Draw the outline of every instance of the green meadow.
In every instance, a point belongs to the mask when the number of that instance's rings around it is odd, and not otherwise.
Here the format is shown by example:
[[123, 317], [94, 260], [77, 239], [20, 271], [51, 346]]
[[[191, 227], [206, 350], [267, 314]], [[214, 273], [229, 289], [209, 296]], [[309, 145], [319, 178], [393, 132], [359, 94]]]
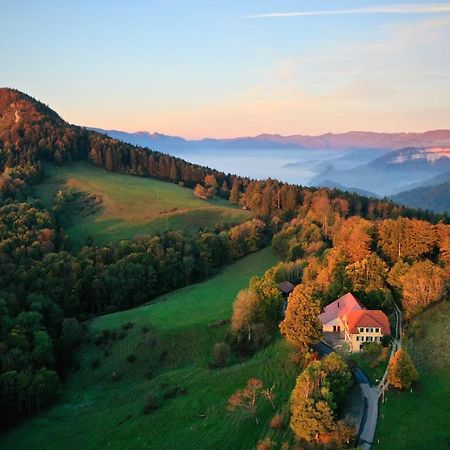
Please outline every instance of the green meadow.
[[56, 193], [65, 187], [74, 188], [86, 194], [97, 196], [100, 200], [99, 208], [66, 227], [66, 232], [75, 244], [80, 245], [85, 244], [87, 236], [93, 237], [96, 244], [101, 245], [113, 240], [128, 239], [144, 235], [153, 234], [157, 231], [183, 229], [192, 233], [203, 227], [213, 227], [219, 223], [240, 223], [251, 217], [250, 213], [235, 207], [224, 199], [214, 199], [207, 202], [195, 198], [192, 190], [175, 184], [154, 179], [109, 172], [85, 162], [58, 167], [50, 164], [45, 166], [45, 180], [35, 187], [35, 195], [42, 200], [47, 207], [52, 207]]
[[380, 404], [380, 411], [376, 437], [373, 445], [373, 450], [408, 450], [441, 449], [450, 448], [450, 434], [449, 430], [450, 416], [450, 353], [448, 345], [448, 340], [450, 333], [450, 306], [449, 302], [443, 302], [431, 308], [413, 321], [410, 327], [409, 337], [405, 343], [406, 348], [412, 356], [420, 375], [420, 380], [411, 391], [401, 392], [391, 390], [386, 397], [386, 401]]
[[[215, 277], [207, 281], [175, 291], [141, 307], [97, 318], [89, 323], [89, 333], [94, 336], [105, 330], [121, 329], [122, 325], [129, 322], [133, 324], [123, 339], [114, 341], [109, 348], [111, 354], [104, 356], [104, 349], [89, 342], [79, 351], [79, 370], [69, 376], [58, 404], [24, 423], [0, 438], [1, 449], [110, 449], [254, 449], [257, 441], [268, 436], [280, 444], [291, 437], [287, 428], [276, 431], [269, 428], [268, 424], [275, 413], [284, 409], [299, 370], [290, 363], [288, 356], [290, 350], [280, 338], [270, 346], [246, 360], [236, 360], [225, 368], [209, 368], [213, 346], [217, 342], [223, 340], [227, 327], [220, 322], [230, 317], [232, 303], [238, 291], [246, 286], [251, 276], [262, 274], [277, 261], [268, 248], [246, 257], [225, 268]], [[259, 425], [251, 418], [227, 411], [227, 400], [236, 389], [243, 387], [251, 376], [259, 378], [270, 388], [275, 382], [276, 411], [268, 404], [263, 405], [259, 414]], [[153, 356], [147, 345], [142, 344], [143, 329], [146, 325], [154, 327], [158, 341], [164, 345], [166, 356], [149, 379], [145, 374]], [[174, 388], [182, 390], [182, 394], [163, 401], [161, 408], [147, 414], [143, 413], [146, 396], [159, 391], [169, 391]], [[92, 369], [92, 361], [99, 359], [99, 367]], [[136, 357], [134, 362], [126, 361], [130, 353]], [[114, 372], [118, 380], [111, 379]]]

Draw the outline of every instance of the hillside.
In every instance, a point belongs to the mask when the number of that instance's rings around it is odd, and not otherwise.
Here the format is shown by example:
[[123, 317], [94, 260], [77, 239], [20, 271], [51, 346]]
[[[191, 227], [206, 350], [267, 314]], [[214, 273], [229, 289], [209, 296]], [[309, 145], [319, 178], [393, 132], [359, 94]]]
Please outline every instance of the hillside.
[[[35, 195], [42, 200], [47, 207], [53, 207], [57, 193], [64, 189], [73, 189], [97, 200], [98, 207], [86, 214], [76, 214], [74, 201], [65, 206], [76, 216], [64, 222], [66, 232], [76, 244], [85, 244], [87, 236], [91, 236], [96, 244], [102, 245], [109, 241], [124, 239], [131, 239], [138, 236], [153, 234], [158, 231], [181, 229], [191, 232], [206, 227], [213, 227], [217, 224], [229, 223], [234, 224], [239, 223], [251, 217], [250, 213], [232, 205], [223, 199], [213, 199], [206, 202], [195, 198], [191, 190], [174, 184], [154, 179], [111, 173], [84, 162], [80, 162], [60, 167], [46, 164], [44, 181], [35, 187]], [[83, 205], [79, 205], [79, 212], [84, 213]]]
[[[89, 330], [94, 335], [106, 329], [113, 330], [128, 322], [135, 324], [124, 339], [109, 344], [111, 355], [105, 357], [102, 348], [87, 343], [80, 351], [80, 369], [71, 375], [65, 388], [61, 402], [0, 438], [0, 446], [5, 450], [22, 448], [69, 449], [125, 448], [130, 449], [154, 448], [163, 449], [186, 448], [205, 449], [250, 449], [267, 431], [267, 423], [274, 413], [270, 407], [263, 410], [260, 415], [262, 426], [257, 426], [251, 418], [236, 418], [226, 411], [226, 402], [229, 396], [254, 375], [270, 385], [276, 380], [277, 407], [281, 407], [288, 398], [298, 370], [287, 361], [288, 348], [279, 340], [250, 359], [222, 369], [208, 369], [213, 344], [223, 339], [226, 327], [211, 325], [230, 316], [232, 302], [237, 292], [247, 285], [249, 277], [261, 274], [276, 262], [268, 248], [232, 264], [211, 280], [172, 292], [150, 305], [98, 318], [89, 324]], [[157, 337], [166, 345], [167, 357], [149, 381], [144, 372], [151, 363], [149, 351], [142, 344], [142, 327], [146, 325], [155, 327]], [[146, 415], [142, 412], [146, 396], [159, 388], [163, 383], [165, 391], [178, 384], [186, 393], [164, 401], [162, 408]], [[96, 369], [91, 369], [91, 363], [98, 357], [101, 365]], [[136, 362], [127, 362], [126, 357], [132, 353], [136, 355]], [[117, 382], [110, 378], [114, 371], [121, 377]]]
[[397, 203], [402, 204], [414, 208], [428, 209], [438, 213], [450, 212], [450, 179], [443, 183], [435, 185], [420, 187], [407, 191], [401, 192], [393, 196], [392, 195], [392, 200]]
[[402, 449], [415, 450], [448, 448], [449, 440], [448, 425], [450, 417], [450, 386], [448, 382], [450, 378], [450, 354], [447, 343], [449, 334], [450, 306], [449, 302], [444, 302], [431, 308], [413, 321], [409, 328], [408, 339], [405, 346], [412, 356], [421, 376], [417, 386], [410, 392], [388, 392], [387, 402], [381, 404], [377, 434], [373, 450], [395, 450]]

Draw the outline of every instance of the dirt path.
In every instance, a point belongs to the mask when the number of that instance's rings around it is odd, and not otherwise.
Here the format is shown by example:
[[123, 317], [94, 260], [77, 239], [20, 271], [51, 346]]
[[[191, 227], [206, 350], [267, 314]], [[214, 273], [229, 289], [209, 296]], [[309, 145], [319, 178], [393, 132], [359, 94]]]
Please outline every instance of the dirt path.
[[[360, 384], [364, 396], [366, 401], [365, 407], [366, 407], [360, 429], [358, 444], [365, 450], [370, 450], [375, 434], [378, 416], [378, 408], [380, 396], [384, 398], [384, 393], [388, 387], [387, 378], [388, 369], [387, 368], [381, 380], [377, 386], [373, 386]], [[397, 304], [393, 301], [394, 310], [396, 318], [395, 335], [392, 340], [392, 347], [389, 362], [398, 349], [401, 348], [401, 339], [403, 327], [403, 320], [401, 311]]]

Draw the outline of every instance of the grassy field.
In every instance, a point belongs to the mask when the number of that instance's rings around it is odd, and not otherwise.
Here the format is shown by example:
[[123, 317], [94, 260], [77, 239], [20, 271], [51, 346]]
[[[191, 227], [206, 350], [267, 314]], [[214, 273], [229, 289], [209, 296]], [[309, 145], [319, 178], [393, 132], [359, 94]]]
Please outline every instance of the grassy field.
[[216, 199], [207, 202], [194, 198], [192, 190], [167, 182], [141, 177], [108, 172], [87, 163], [78, 163], [61, 167], [47, 164], [45, 181], [36, 187], [36, 194], [48, 207], [52, 206], [56, 192], [65, 187], [75, 188], [85, 193], [99, 196], [101, 200], [100, 209], [69, 226], [66, 231], [76, 244], [84, 244], [87, 236], [92, 236], [97, 244], [103, 244], [111, 240], [128, 239], [138, 236], [171, 229], [184, 229], [190, 232], [206, 226], [212, 227], [218, 223], [239, 223], [251, 217], [250, 213], [235, 207], [223, 199]]
[[450, 351], [448, 341], [450, 334], [450, 305], [447, 301], [431, 308], [415, 320], [412, 325], [413, 331], [405, 344], [407, 349], [413, 357], [421, 377], [419, 383], [414, 387], [412, 392], [398, 392], [392, 391], [388, 393], [386, 402], [381, 405], [374, 450], [418, 450], [431, 449], [436, 450], [450, 448]]
[[[210, 326], [220, 320], [229, 318], [233, 299], [238, 291], [246, 286], [250, 277], [262, 273], [276, 262], [269, 248], [249, 256], [224, 269], [219, 275], [205, 282], [182, 289], [160, 298], [154, 303], [134, 309], [97, 318], [90, 325], [91, 333], [120, 328], [126, 321], [135, 324], [127, 333], [126, 337], [111, 344], [111, 354], [105, 357], [102, 350], [93, 344], [86, 344], [80, 353], [80, 369], [69, 377], [60, 403], [0, 438], [2, 449], [118, 449], [253, 449], [257, 441], [268, 434], [279, 443], [289, 436], [289, 430], [277, 431], [268, 429], [268, 423], [275, 412], [267, 404], [260, 410], [258, 426], [253, 419], [229, 413], [226, 408], [227, 400], [236, 389], [243, 387], [250, 377], [259, 377], [270, 387], [275, 381], [276, 402], [277, 408], [284, 408], [299, 369], [288, 362], [289, 349], [279, 338], [270, 346], [247, 360], [238, 362], [222, 369], [208, 369], [214, 343], [223, 339], [227, 326]], [[142, 344], [142, 327], [150, 324], [154, 325], [158, 338], [166, 345], [167, 356], [149, 381], [144, 374], [151, 358], [148, 347]], [[149, 415], [142, 412], [147, 394], [162, 388], [167, 390], [174, 386], [182, 387], [186, 393], [164, 401], [163, 406]], [[96, 369], [91, 369], [91, 362], [98, 358], [101, 365]], [[132, 363], [125, 361], [129, 354], [136, 355], [136, 361]], [[110, 376], [114, 372], [120, 376], [120, 381], [113, 381]]]

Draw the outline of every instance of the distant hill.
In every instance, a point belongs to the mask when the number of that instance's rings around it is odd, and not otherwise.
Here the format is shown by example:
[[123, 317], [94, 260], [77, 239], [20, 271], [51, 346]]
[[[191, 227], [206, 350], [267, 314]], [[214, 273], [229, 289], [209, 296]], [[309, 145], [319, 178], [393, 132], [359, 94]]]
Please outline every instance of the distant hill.
[[446, 211], [450, 214], [450, 176], [447, 181], [443, 183], [435, 185], [420, 187], [407, 191], [401, 192], [391, 197], [394, 202], [415, 208], [428, 209], [438, 213], [443, 213]]
[[330, 180], [325, 180], [321, 183], [320, 187], [326, 187], [332, 189], [338, 189], [338, 190], [350, 192], [358, 194], [363, 196], [376, 198], [379, 196], [378, 195], [372, 192], [361, 189], [346, 186], [339, 183], [334, 182]]
[[326, 181], [354, 187], [360, 189], [373, 192], [379, 195], [394, 195], [407, 189], [413, 183], [419, 184], [433, 177], [437, 177], [450, 171], [450, 147], [430, 147], [428, 148], [408, 148], [396, 150], [383, 155], [366, 164], [345, 170], [330, 168], [312, 179], [312, 184], [318, 186]]
[[284, 136], [277, 134], [263, 134], [252, 137], [241, 137], [225, 139], [215, 139], [209, 138], [198, 140], [188, 140], [178, 137], [143, 131], [131, 133], [115, 130], [107, 130], [96, 128], [90, 128], [98, 132], [104, 133], [111, 137], [136, 145], [149, 146], [161, 151], [178, 150], [197, 148], [201, 149], [206, 148], [216, 149], [225, 148], [288, 148], [345, 150], [358, 149], [390, 150], [413, 146], [418, 147], [441, 146], [450, 145], [450, 130], [435, 130], [422, 133], [381, 133], [354, 131], [338, 134], [328, 133], [317, 136], [298, 135]]

